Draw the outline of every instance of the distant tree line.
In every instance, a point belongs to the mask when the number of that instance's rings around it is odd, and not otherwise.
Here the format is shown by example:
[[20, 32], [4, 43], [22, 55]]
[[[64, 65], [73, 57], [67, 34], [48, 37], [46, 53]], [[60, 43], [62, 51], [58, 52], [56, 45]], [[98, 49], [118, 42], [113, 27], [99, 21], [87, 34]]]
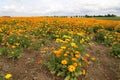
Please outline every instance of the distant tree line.
[[81, 15], [71, 16], [52, 16], [55, 17], [61, 17], [66, 18], [67, 17], [72, 18], [76, 17], [74, 18], [85, 17], [89, 18], [94, 17], [117, 17], [117, 15], [113, 14], [107, 14], [105, 15], [87, 15], [79, 16]]
[[[80, 16], [82, 15], [69, 16], [43, 16], [46, 17], [59, 17], [68, 18], [72, 18], [76, 17], [74, 18], [84, 17], [88, 18], [95, 17], [117, 17], [117, 15], [113, 14], [108, 14], [104, 15], [86, 15]], [[4, 17], [10, 18], [12, 16], [1, 16]], [[39, 17], [39, 16], [38, 15], [38, 17]]]
[[117, 15], [113, 14], [108, 14], [106, 15], [92, 15], [94, 16], [89, 15], [85, 15], [85, 17], [117, 17]]

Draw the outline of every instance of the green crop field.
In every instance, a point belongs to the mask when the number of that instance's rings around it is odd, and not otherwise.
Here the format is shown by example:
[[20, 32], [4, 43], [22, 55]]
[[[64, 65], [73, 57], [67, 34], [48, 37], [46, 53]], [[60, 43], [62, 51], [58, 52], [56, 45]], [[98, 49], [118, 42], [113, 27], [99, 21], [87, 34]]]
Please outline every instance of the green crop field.
[[118, 17], [94, 17], [95, 19], [108, 20], [116, 20], [120, 21], [120, 16]]

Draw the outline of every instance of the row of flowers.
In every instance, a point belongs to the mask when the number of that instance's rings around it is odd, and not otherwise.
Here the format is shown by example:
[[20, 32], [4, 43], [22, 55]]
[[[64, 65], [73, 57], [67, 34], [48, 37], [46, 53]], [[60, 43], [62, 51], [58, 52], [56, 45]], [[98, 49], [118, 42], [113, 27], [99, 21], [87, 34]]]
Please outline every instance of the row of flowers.
[[89, 66], [90, 62], [95, 61], [96, 61], [96, 58], [95, 57], [91, 57], [89, 53], [85, 53], [86, 44], [90, 42], [89, 38], [84, 36], [86, 35], [83, 33], [72, 33], [66, 32], [67, 35], [65, 35], [61, 36], [56, 39], [56, 43], [59, 45], [57, 49], [54, 50], [52, 54], [51, 54], [49, 59], [45, 64], [49, 69], [52, 74], [56, 74], [58, 76], [63, 76], [64, 78], [64, 80], [77, 80], [78, 76], [83, 76], [81, 75], [85, 76], [86, 74], [87, 73], [85, 68], [87, 68]]

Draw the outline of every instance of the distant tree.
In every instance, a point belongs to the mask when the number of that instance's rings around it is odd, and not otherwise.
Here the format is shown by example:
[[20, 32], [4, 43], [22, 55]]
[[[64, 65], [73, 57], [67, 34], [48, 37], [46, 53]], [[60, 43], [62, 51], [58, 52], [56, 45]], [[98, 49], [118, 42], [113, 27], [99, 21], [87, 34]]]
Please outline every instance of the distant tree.
[[85, 15], [85, 17], [89, 17], [89, 15]]
[[114, 14], [110, 15], [113, 17], [116, 17], [116, 15]]
[[12, 16], [1, 16], [4, 17], [10, 18]]

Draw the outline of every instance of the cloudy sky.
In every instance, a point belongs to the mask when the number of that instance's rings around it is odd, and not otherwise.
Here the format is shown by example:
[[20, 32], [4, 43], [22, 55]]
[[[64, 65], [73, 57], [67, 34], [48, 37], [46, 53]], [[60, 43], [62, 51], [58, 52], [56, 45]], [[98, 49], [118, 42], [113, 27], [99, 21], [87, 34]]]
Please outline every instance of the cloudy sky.
[[91, 15], [95, 15], [93, 14], [97, 15], [100, 14], [100, 15], [105, 14], [109, 14], [107, 13], [119, 15], [120, 17], [120, 0], [0, 0], [0, 16], [44, 16], [59, 15], [57, 16], [66, 15], [84, 15], [86, 14]]

